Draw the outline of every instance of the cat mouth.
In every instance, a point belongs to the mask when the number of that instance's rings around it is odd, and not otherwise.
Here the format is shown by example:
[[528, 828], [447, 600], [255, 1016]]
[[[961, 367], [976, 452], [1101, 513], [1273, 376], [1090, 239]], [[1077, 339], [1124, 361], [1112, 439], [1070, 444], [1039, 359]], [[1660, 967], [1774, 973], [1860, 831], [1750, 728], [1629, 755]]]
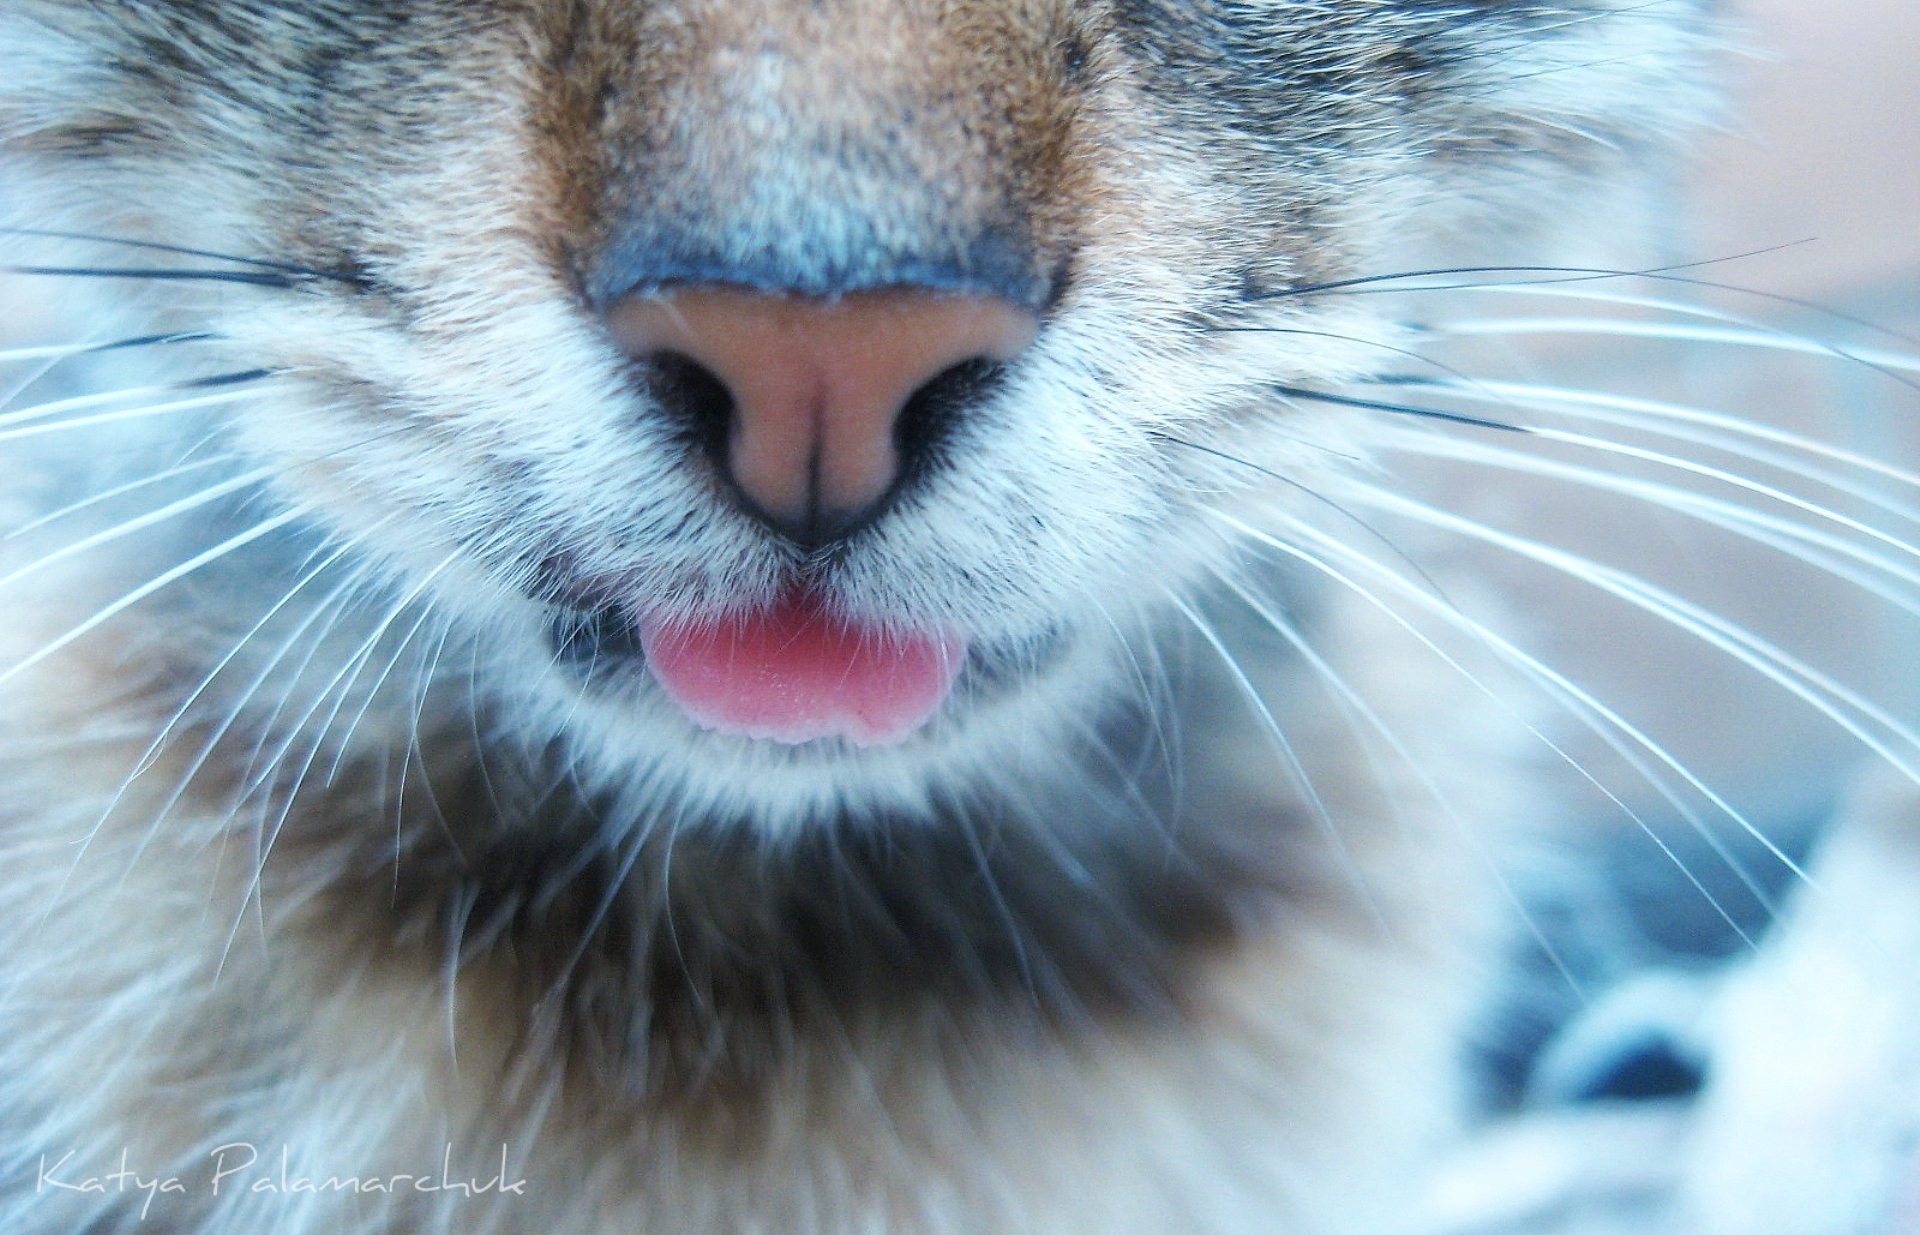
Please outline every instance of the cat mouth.
[[969, 639], [957, 630], [888, 626], [844, 615], [831, 607], [817, 589], [798, 582], [768, 605], [701, 615], [670, 615], [622, 606], [603, 606], [585, 615], [567, 613], [548, 627], [558, 655], [590, 682], [616, 674], [626, 680], [641, 672], [696, 726], [716, 733], [789, 745], [839, 739], [861, 747], [898, 745], [915, 735], [941, 710], [968, 660]]

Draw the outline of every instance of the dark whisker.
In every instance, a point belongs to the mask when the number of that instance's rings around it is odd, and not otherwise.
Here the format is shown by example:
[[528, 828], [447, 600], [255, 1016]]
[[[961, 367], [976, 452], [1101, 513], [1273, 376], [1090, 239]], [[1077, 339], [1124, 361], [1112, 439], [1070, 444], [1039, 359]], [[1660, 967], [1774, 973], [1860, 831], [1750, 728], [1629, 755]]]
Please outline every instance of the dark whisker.
[[1341, 395], [1282, 384], [1273, 384], [1268, 388], [1286, 397], [1361, 409], [1413, 416], [1450, 423], [1522, 434], [1531, 433], [1532, 429], [1524, 426], [1416, 405]]
[[258, 368], [249, 370], [185, 380], [178, 384], [179, 389], [207, 389], [258, 381], [277, 376], [282, 371], [270, 368]]
[[7, 273], [20, 275], [185, 282], [196, 281], [231, 283], [290, 290], [305, 286], [329, 276], [286, 273], [126, 267], [8, 266], [0, 267]]
[[[1544, 286], [1610, 280], [1639, 279], [1753, 298], [1802, 311], [1919, 348], [1920, 339], [1888, 327], [1882, 322], [1845, 312], [1824, 303], [1727, 282], [1687, 276], [1678, 272], [1762, 256], [1810, 242], [1805, 240], [1710, 259], [1641, 269], [1624, 269], [1520, 265], [1437, 268], [1341, 279], [1245, 294], [1240, 299], [1253, 304], [1321, 293], [1361, 295], [1412, 292], [1481, 291], [1505, 287]], [[1437, 284], [1407, 283], [1419, 279], [1478, 275], [1515, 277]]]
[[222, 337], [212, 331], [184, 331], [140, 336], [93, 345], [78, 353], [82, 355], [173, 344], [210, 341]]
[[330, 280], [351, 283], [361, 282], [356, 276], [340, 272], [322, 270], [297, 264], [119, 236], [49, 229], [0, 227], [0, 235], [79, 241], [232, 263], [310, 280]]

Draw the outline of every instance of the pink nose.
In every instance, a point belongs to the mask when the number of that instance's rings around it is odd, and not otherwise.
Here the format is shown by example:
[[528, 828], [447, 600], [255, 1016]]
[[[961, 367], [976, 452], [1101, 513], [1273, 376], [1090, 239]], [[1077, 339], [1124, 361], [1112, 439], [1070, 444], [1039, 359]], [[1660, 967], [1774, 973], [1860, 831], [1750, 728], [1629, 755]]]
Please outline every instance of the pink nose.
[[697, 287], [623, 300], [609, 309], [608, 322], [621, 347], [639, 359], [688, 361], [723, 387], [729, 404], [724, 466], [741, 493], [769, 521], [803, 541], [818, 543], [858, 520], [888, 496], [903, 472], [901, 418], [916, 402], [938, 398], [943, 382], [964, 379], [976, 363], [998, 364], [1017, 357], [1034, 339], [1038, 322], [1031, 312], [1001, 300], [903, 288], [855, 293], [831, 299], [800, 298], [727, 287]]

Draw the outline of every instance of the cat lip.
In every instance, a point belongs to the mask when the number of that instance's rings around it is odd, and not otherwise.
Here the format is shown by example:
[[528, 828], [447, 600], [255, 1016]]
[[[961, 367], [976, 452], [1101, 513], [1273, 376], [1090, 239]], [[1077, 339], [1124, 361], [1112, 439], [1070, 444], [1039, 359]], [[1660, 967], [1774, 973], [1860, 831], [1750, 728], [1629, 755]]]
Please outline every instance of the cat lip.
[[587, 676], [592, 675], [600, 666], [625, 661], [644, 661], [645, 655], [636, 622], [617, 606], [605, 605], [586, 609], [562, 608], [553, 612], [547, 620], [547, 637], [558, 661]]

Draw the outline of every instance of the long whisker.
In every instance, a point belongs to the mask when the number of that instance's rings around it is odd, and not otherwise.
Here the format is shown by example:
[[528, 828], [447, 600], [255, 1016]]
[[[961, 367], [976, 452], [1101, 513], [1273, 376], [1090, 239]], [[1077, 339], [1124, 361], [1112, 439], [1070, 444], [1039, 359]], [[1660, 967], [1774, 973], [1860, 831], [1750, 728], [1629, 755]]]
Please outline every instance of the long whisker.
[[95, 355], [130, 349], [213, 340], [220, 337], [209, 331], [192, 331], [144, 335], [109, 342], [36, 346], [0, 350], [0, 364], [37, 360], [56, 360], [87, 355]]
[[272, 776], [315, 716], [338, 690], [342, 697], [334, 706], [334, 716], [345, 703], [344, 685], [349, 688], [377, 651], [380, 642], [391, 628], [457, 558], [457, 552], [451, 553], [392, 604], [373, 629], [347, 657], [341, 667], [314, 694], [312, 703], [286, 730], [287, 735], [271, 755], [253, 770], [243, 789], [243, 797], [260, 789]]
[[64, 277], [169, 282], [212, 282], [258, 286], [284, 290], [292, 290], [308, 286], [329, 276], [258, 271], [226, 271], [210, 269], [184, 269], [164, 267], [110, 267], [35, 265], [0, 265], [0, 272], [23, 276]]
[[1845, 360], [1874, 370], [1910, 389], [1920, 390], [1920, 384], [1900, 375], [1906, 373], [1920, 373], [1920, 358], [1881, 349], [1851, 349], [1787, 334], [1725, 326], [1711, 326], [1683, 323], [1638, 321], [1601, 317], [1517, 317], [1451, 322], [1433, 328], [1440, 337], [1500, 337], [1516, 335], [1537, 336], [1558, 334], [1648, 339], [1817, 356]]
[[1292, 741], [1286, 734], [1265, 698], [1214, 627], [1184, 599], [1175, 595], [1170, 597], [1173, 606], [1196, 630], [1226, 668], [1246, 702], [1253, 708], [1265, 733], [1288, 767], [1290, 775], [1303, 794], [1319, 826], [1351, 883], [1367, 901], [1370, 911], [1384, 929], [1390, 921], [1376, 903], [1370, 884], [1362, 872], [1337, 824]]
[[[1920, 474], [1823, 441], [1741, 417], [1666, 401], [1574, 388], [1482, 378], [1468, 386], [1422, 378], [1376, 379], [1377, 384], [1420, 389], [1475, 401], [1523, 401], [1537, 410], [1550, 410], [1606, 423], [1627, 425], [1722, 449], [1806, 475], [1855, 497], [1911, 518], [1920, 518], [1914, 508], [1892, 503], [1872, 489], [1858, 487], [1827, 474], [1807, 473], [1802, 464], [1785, 462], [1778, 457], [1753, 454], [1750, 448], [1731, 443], [1736, 436], [1783, 447], [1920, 489]], [[1676, 422], [1714, 430], [1713, 435], [1689, 436], [1677, 430]]]
[[257, 524], [165, 571], [102, 608], [86, 620], [32, 653], [0, 670], [1, 685], [41, 663], [121, 613], [175, 582], [209, 564], [314, 513], [311, 506], [296, 506]]
[[[334, 783], [350, 752], [352, 740], [376, 701], [380, 690], [393, 673], [410, 642], [429, 619], [435, 615], [431, 605], [423, 605], [421, 613], [397, 643], [393, 655], [367, 689], [361, 706], [344, 727], [337, 727], [333, 715], [320, 727], [324, 733], [337, 734], [334, 757], [324, 778], [324, 783], [330, 785]], [[410, 740], [418, 747], [418, 712], [416, 712]], [[458, 554], [449, 556], [438, 570], [444, 570]], [[444, 625], [438, 645], [444, 646], [447, 636]]]
[[327, 279], [353, 284], [363, 282], [358, 276], [274, 260], [233, 254], [121, 236], [42, 228], [0, 227], [0, 235], [76, 241], [225, 262], [311, 279]]
[[1273, 383], [1268, 386], [1269, 390], [1289, 398], [1363, 410], [1384, 412], [1470, 427], [1525, 434], [1534, 430], [1527, 426], [1412, 404], [1331, 393], [1283, 383]]
[[1343, 704], [1347, 712], [1381, 740], [1446, 817], [1484, 865], [1501, 893], [1542, 951], [1574, 991], [1584, 994], [1583, 984], [1528, 908], [1482, 833], [1469, 824], [1464, 814], [1433, 778], [1430, 771], [1379, 713], [1314, 646], [1295, 624], [1236, 579], [1222, 572], [1217, 577], [1300, 656]]
[[1694, 635], [1751, 668], [1812, 706], [1908, 777], [1920, 784], [1920, 770], [1863, 724], [1861, 717], [1887, 732], [1901, 744], [1920, 752], [1920, 733], [1858, 693], [1750, 631], [1634, 575], [1537, 541], [1517, 536], [1381, 488], [1363, 485], [1374, 505], [1415, 520], [1461, 534], [1537, 562], [1597, 588]]
[[1562, 480], [1631, 497], [1697, 519], [1816, 566], [1910, 612], [1920, 613], [1920, 602], [1892, 591], [1878, 580], [1844, 565], [1849, 560], [1920, 589], [1920, 570], [1828, 532], [1704, 494], [1606, 471], [1477, 443], [1446, 441], [1425, 437], [1402, 444], [1409, 451], [1431, 457], [1484, 464], [1518, 472]]
[[[340, 714], [359, 685], [359, 679], [372, 658], [370, 654], [351, 658], [352, 672], [339, 682], [337, 693], [332, 683], [323, 688], [316, 706], [296, 722], [292, 731], [295, 736], [306, 730], [309, 721], [329, 696], [336, 696], [325, 717], [314, 727], [315, 737], [309, 742], [302, 763], [280, 794], [282, 803], [277, 816], [266, 830], [255, 879], [259, 879], [265, 863], [322, 749], [331, 741], [336, 756], [325, 780], [332, 783], [345, 757], [352, 738], [414, 638], [434, 614], [431, 605], [422, 605], [420, 614], [397, 641], [392, 654], [363, 692], [365, 699], [352, 721], [344, 729], [337, 725]], [[373, 644], [384, 638], [392, 623], [391, 617], [369, 638]], [[260, 784], [277, 771], [278, 759], [265, 768]]]
[[[1821, 341], [1815, 337], [1801, 335], [1764, 320], [1748, 317], [1704, 302], [1587, 286], [1542, 283], [1526, 284], [1485, 284], [1466, 291], [1497, 296], [1571, 300], [1662, 312], [1680, 318], [1713, 321], [1746, 328], [1785, 338], [1797, 338], [1817, 348]], [[1882, 338], [1894, 340], [1909, 346], [1920, 347], [1920, 339], [1868, 318], [1859, 318], [1832, 310], [1822, 310], [1822, 315]]]
[[209, 486], [181, 499], [60, 547], [0, 577], [1, 590], [39, 571], [100, 546], [110, 543], [253, 487], [272, 474], [274, 469], [257, 469]]
[[[255, 774], [242, 794], [243, 799], [261, 788], [281, 770], [286, 756], [315, 717], [331, 697], [335, 699], [317, 733], [328, 734], [361, 674], [392, 626], [426, 591], [435, 579], [458, 559], [457, 551], [450, 553], [421, 579], [385, 614], [337, 673], [316, 693], [314, 703], [289, 727], [288, 738]], [[260, 829], [251, 878], [241, 898], [242, 910], [236, 917], [212, 979], [216, 984], [245, 917], [245, 905], [256, 903], [262, 895], [266, 864], [294, 807], [297, 795], [326, 742], [317, 735], [308, 745], [307, 752], [287, 787], [280, 794], [281, 804], [273, 818]], [[426, 606], [368, 691], [376, 693], [406, 648], [406, 644], [431, 614], [431, 606]]]
[[1156, 648], [1149, 647], [1154, 667], [1151, 673], [1137, 648], [1107, 606], [1095, 601], [1093, 606], [1123, 653], [1154, 738], [1154, 744], [1161, 752], [1168, 785], [1175, 800], [1181, 800], [1184, 785], [1183, 768], [1178, 755], [1181, 740], [1180, 717], [1177, 709], [1159, 706], [1159, 701], [1171, 697], [1166, 667]]
[[[156, 810], [138, 849], [142, 851], [149, 846], [163, 824], [185, 795], [260, 693], [294, 649], [302, 644], [309, 630], [320, 623], [337, 620], [339, 613], [350, 607], [347, 599], [366, 584], [363, 577], [353, 573], [313, 606], [235, 696], [225, 715], [201, 743], [195, 756], [177, 778], [167, 800]], [[243, 793], [222, 816], [233, 814], [244, 800]], [[229, 831], [223, 828], [218, 836], [224, 850]], [[201, 684], [202, 691], [211, 684], [211, 674]], [[317, 642], [309, 644], [309, 660]], [[237, 646], [229, 656], [240, 652]]]
[[[1804, 872], [1734, 805], [1700, 779], [1648, 735], [1569, 678], [1541, 662], [1443, 598], [1424, 591], [1400, 573], [1309, 525], [1294, 521], [1291, 529], [1330, 556], [1354, 564], [1430, 615], [1468, 635], [1555, 699], [1580, 701], [1573, 713], [1605, 736], [1595, 718], [1614, 729], [1672, 771], [1765, 848], [1790, 871], [1805, 880]], [[1501, 710], [1568, 769], [1597, 792], [1647, 837], [1731, 929], [1748, 939], [1736, 919], [1651, 823], [1561, 744], [1516, 709], [1514, 704], [1368, 587], [1337, 567], [1326, 557], [1224, 514], [1215, 517], [1252, 541], [1320, 573], [1376, 609]], [[1690, 813], [1688, 820], [1703, 828]]]
[[[1773, 500], [1885, 544], [1898, 553], [1920, 557], [1920, 548], [1831, 508], [1763, 482], [1687, 458], [1590, 435], [1533, 424], [1523, 430], [1531, 437], [1629, 458], [1696, 475]], [[1288, 388], [1284, 392], [1292, 396], [1340, 405], [1404, 413], [1426, 419], [1466, 423], [1478, 427], [1519, 428], [1469, 417], [1457, 417], [1420, 405], [1351, 398], [1319, 391]]]
[[248, 370], [205, 378], [145, 387], [130, 388], [62, 398], [0, 415], [0, 428], [7, 428], [93, 408], [109, 406], [117, 402], [171, 396], [187, 391], [203, 390], [247, 383], [270, 376], [270, 371]]
[[1534, 433], [1539, 438], [1642, 461], [1701, 477], [1766, 498], [1881, 543], [1901, 555], [1920, 558], [1920, 547], [1853, 517], [1775, 486], [1729, 471], [1679, 456], [1578, 433], [1536, 427]]
[[169, 469], [111, 487], [22, 523], [0, 536], [0, 540], [10, 540], [22, 537], [74, 515], [150, 487], [158, 486], [201, 471], [231, 466], [237, 459], [230, 455], [217, 455], [212, 457], [194, 460]]
[[[1514, 266], [1462, 266], [1363, 276], [1250, 293], [1241, 298], [1250, 303], [1329, 293], [1356, 295], [1434, 292], [1463, 293], [1617, 280], [1641, 280], [1727, 293], [1802, 310], [1846, 325], [1904, 338], [1873, 322], [1813, 301], [1730, 283], [1683, 275], [1677, 272], [1757, 257], [1791, 246], [1782, 245], [1717, 258], [1633, 270], [1598, 267]], [[1464, 279], [1468, 276], [1490, 276], [1467, 281], [1425, 282], [1419, 280], [1451, 278]]]
[[[173, 734], [222, 673], [286, 606], [293, 602], [303, 590], [343, 558], [353, 546], [344, 542], [315, 566], [309, 569], [255, 622], [189, 692], [147, 744], [79, 846], [66, 877], [70, 879], [96, 838], [132, 786], [150, 768]], [[238, 714], [237, 710], [219, 730], [162, 807], [155, 813], [153, 821], [129, 857], [122, 879], [122, 885], [156, 836], [159, 824], [165, 819]], [[262, 681], [306, 628], [302, 625], [270, 660], [258, 681]], [[257, 689], [257, 684], [242, 694], [243, 701]]]
[[[1790, 246], [1780, 245], [1729, 256], [1635, 269], [1527, 264], [1436, 267], [1338, 279], [1250, 293], [1242, 299], [1255, 302], [1334, 292], [1387, 290], [1458, 291], [1503, 285], [1476, 276], [1503, 276], [1522, 286], [1603, 280], [1646, 279], [1652, 280], [1672, 277], [1681, 272], [1768, 254]], [[1472, 283], [1439, 285], [1418, 282], [1422, 280], [1463, 278], [1476, 275]], [[1405, 289], [1399, 284], [1415, 284]]]

